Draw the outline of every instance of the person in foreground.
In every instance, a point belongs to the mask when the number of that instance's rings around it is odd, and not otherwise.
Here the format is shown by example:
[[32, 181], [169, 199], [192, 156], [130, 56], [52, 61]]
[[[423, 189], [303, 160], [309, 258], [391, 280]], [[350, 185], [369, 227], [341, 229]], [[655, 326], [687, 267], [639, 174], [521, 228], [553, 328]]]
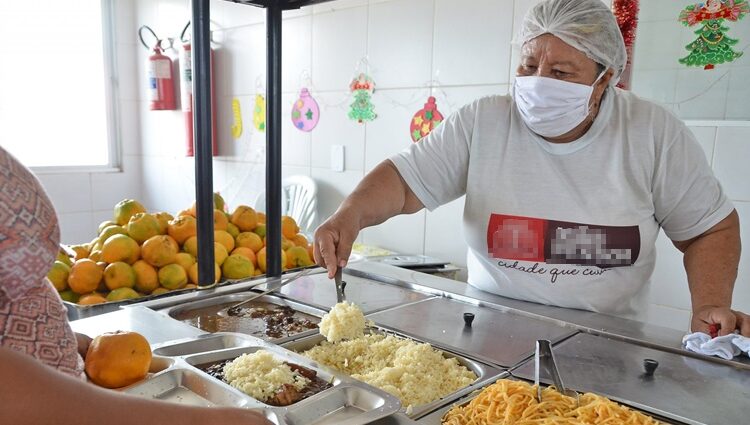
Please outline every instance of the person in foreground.
[[627, 61], [626, 49], [614, 17], [602, 0], [547, 0], [535, 6], [525, 16], [519, 36], [522, 45], [520, 62], [510, 95], [485, 97], [465, 106], [449, 117], [426, 138], [375, 167], [315, 234], [315, 259], [331, 275], [345, 265], [358, 232], [394, 216], [437, 207], [465, 195], [463, 223], [467, 247], [468, 283], [482, 290], [517, 299], [638, 319], [644, 314], [646, 290], [655, 265], [655, 241], [661, 228], [683, 254], [692, 304], [692, 330], [708, 333], [710, 325], [719, 324], [721, 336], [736, 331], [750, 337], [750, 316], [730, 308], [740, 255], [739, 218], [708, 164], [703, 151], [685, 124], [662, 107], [615, 87]]
[[90, 338], [73, 333], [67, 320], [65, 308], [58, 294], [46, 277], [59, 249], [59, 228], [54, 209], [40, 184], [32, 173], [0, 146], [0, 383], [0, 408], [2, 423], [25, 424], [155, 424], [178, 423], [182, 425], [220, 423], [257, 425], [270, 423], [259, 413], [242, 409], [187, 407], [161, 401], [144, 399], [97, 387], [84, 381], [83, 361]]

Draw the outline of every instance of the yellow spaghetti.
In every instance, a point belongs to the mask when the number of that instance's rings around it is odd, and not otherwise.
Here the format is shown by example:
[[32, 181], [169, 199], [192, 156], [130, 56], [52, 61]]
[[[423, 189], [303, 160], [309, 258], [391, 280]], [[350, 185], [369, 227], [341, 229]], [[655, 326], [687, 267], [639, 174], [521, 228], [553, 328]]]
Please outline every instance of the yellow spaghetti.
[[653, 425], [661, 423], [641, 413], [620, 405], [604, 397], [589, 393], [581, 394], [580, 399], [580, 406], [576, 407], [576, 399], [560, 394], [553, 388], [543, 388], [542, 403], [537, 400], [537, 387], [524, 382], [502, 379], [486, 388], [475, 398], [464, 406], [457, 405], [447, 412], [442, 421], [443, 425], [592, 425], [596, 424], [619, 425]]

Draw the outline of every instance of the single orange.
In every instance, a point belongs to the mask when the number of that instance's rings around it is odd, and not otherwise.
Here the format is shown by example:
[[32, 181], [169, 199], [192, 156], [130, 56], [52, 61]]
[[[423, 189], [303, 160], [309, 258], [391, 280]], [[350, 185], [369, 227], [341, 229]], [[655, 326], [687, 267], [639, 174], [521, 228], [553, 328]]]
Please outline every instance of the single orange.
[[240, 205], [235, 210], [232, 214], [230, 219], [231, 223], [235, 224], [242, 232], [251, 231], [257, 226], [257, 216], [255, 210], [248, 206]]
[[151, 348], [146, 338], [135, 332], [127, 332], [120, 331], [112, 333], [105, 333], [94, 338], [88, 349], [85, 360], [85, 371], [91, 381], [100, 386], [108, 388], [120, 388], [134, 383], [146, 377], [150, 367], [152, 356]]
[[177, 243], [181, 245], [189, 238], [197, 235], [197, 223], [195, 218], [191, 216], [180, 216], [170, 222], [168, 228], [168, 233]]
[[138, 202], [130, 199], [126, 199], [116, 204], [114, 208], [114, 220], [118, 225], [122, 226], [128, 223], [131, 217], [137, 213], [145, 213], [146, 211], [145, 207]]
[[155, 268], [144, 260], [139, 260], [134, 263], [132, 267], [135, 272], [136, 276], [135, 289], [140, 292], [148, 294], [155, 290], [159, 285], [158, 276]]
[[68, 278], [68, 285], [76, 294], [86, 294], [95, 291], [98, 287], [103, 275], [103, 269], [90, 259], [83, 259], [75, 262], [71, 268]]
[[140, 247], [137, 242], [128, 236], [120, 234], [115, 235], [110, 237], [104, 242], [101, 253], [101, 260], [107, 263], [113, 263], [118, 261], [122, 261], [131, 264], [138, 260], [140, 256]]
[[76, 304], [83, 305], [92, 305], [99, 304], [107, 302], [107, 299], [102, 295], [98, 293], [90, 293], [92, 294], [81, 295], [78, 300]]
[[229, 233], [224, 230], [214, 230], [214, 238], [215, 242], [222, 244], [229, 253], [235, 248], [235, 240]]
[[106, 266], [104, 273], [104, 280], [106, 285], [109, 290], [115, 290], [119, 288], [134, 288], [136, 281], [136, 274], [132, 267], [128, 264], [123, 262], [115, 262]]
[[144, 260], [153, 266], [158, 267], [162, 267], [175, 262], [176, 255], [179, 251], [179, 247], [177, 243], [172, 237], [165, 235], [158, 235], [150, 238], [144, 242], [141, 249], [142, 257]]
[[264, 245], [263, 239], [257, 234], [253, 232], [242, 232], [237, 236], [236, 241], [236, 247], [246, 247], [252, 249], [256, 253], [262, 249]]

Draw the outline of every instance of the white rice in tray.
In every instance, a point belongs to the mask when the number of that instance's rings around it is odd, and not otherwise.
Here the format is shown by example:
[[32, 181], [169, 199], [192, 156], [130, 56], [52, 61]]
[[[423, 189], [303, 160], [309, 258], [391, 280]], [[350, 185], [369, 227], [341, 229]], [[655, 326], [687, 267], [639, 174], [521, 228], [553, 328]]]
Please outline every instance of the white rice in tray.
[[278, 360], [269, 352], [263, 350], [248, 354], [243, 354], [225, 366], [224, 371], [225, 380], [232, 386], [260, 401], [265, 401], [271, 399], [277, 390], [281, 389], [284, 384], [293, 385], [297, 390], [301, 390], [310, 384], [310, 380], [292, 370], [289, 366]]
[[328, 342], [334, 342], [361, 337], [364, 335], [366, 321], [362, 311], [357, 305], [344, 301], [333, 306], [329, 313], [325, 314], [321, 319], [319, 326], [321, 335], [325, 336]]
[[379, 388], [399, 398], [409, 412], [413, 406], [422, 405], [436, 400], [469, 385], [477, 379], [475, 373], [459, 363], [456, 358], [445, 358], [441, 352], [434, 349], [431, 345], [384, 334], [368, 334], [355, 339], [332, 343], [325, 341], [302, 354], [322, 364], [347, 374], [354, 378]]

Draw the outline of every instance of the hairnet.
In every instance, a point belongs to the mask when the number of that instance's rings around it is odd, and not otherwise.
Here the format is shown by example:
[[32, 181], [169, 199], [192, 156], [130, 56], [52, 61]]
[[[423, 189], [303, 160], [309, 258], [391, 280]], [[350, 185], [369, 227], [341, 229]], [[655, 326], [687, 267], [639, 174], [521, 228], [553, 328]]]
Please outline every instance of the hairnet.
[[525, 16], [518, 37], [518, 41], [521, 45], [534, 38], [546, 33], [552, 34], [583, 53], [588, 57], [598, 63], [614, 70], [615, 73], [609, 84], [613, 85], [617, 83], [625, 67], [627, 59], [627, 54], [623, 38], [615, 18], [611, 11], [602, 0], [546, 0], [533, 7]]

